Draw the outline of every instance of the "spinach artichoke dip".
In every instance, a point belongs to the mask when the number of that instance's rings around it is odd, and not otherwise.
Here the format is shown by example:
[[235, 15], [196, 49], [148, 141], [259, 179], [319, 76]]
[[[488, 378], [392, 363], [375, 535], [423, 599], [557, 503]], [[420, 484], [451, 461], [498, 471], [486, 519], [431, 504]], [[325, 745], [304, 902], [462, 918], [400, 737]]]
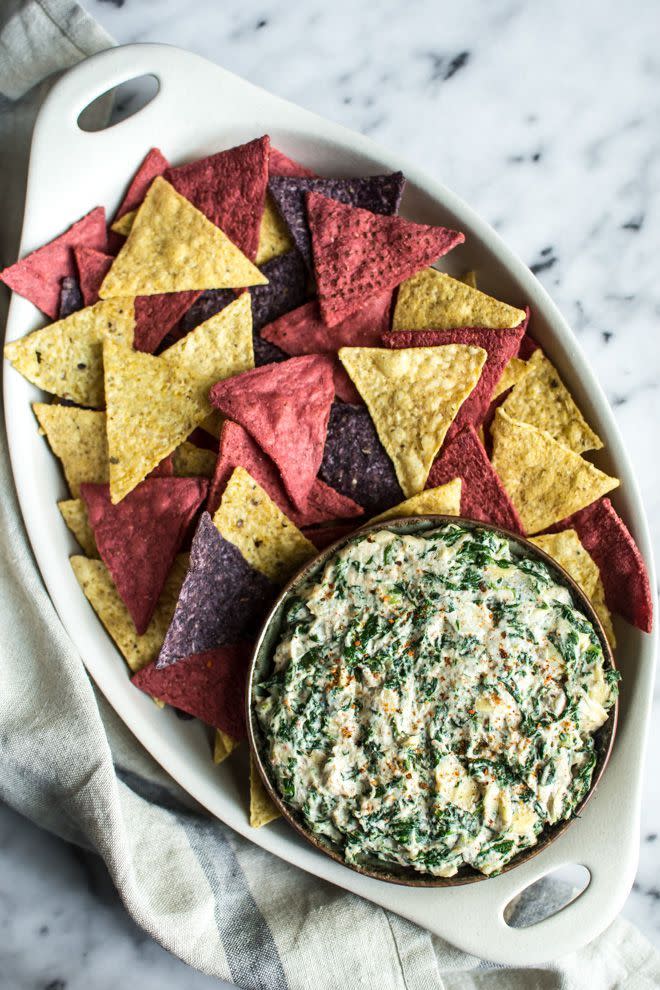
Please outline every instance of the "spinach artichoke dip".
[[488, 876], [496, 873], [519, 852], [535, 844], [544, 827], [568, 818], [589, 788], [596, 759], [593, 733], [605, 722], [616, 697], [618, 673], [605, 667], [601, 645], [591, 622], [574, 607], [570, 593], [537, 558], [520, 556], [520, 549], [493, 531], [448, 524], [420, 535], [403, 535], [385, 530], [369, 533], [338, 551], [286, 607], [270, 677], [256, 686], [255, 705], [271, 777], [284, 801], [320, 840], [340, 852], [347, 863], [374, 868], [406, 867], [439, 877], [453, 876], [465, 863]]

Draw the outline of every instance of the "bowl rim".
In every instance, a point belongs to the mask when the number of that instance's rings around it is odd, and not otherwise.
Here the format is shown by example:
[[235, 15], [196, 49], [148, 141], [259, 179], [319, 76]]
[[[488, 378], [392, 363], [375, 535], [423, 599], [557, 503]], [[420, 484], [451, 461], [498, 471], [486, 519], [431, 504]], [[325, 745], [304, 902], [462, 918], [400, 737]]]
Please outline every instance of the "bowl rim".
[[[321, 566], [337, 552], [368, 533], [391, 528], [403, 530], [418, 527], [422, 530], [449, 524], [461, 525], [470, 529], [488, 529], [516, 543], [545, 563], [572, 592], [580, 609], [593, 624], [601, 644], [606, 668], [617, 670], [616, 661], [600, 620], [587, 596], [567, 571], [545, 551], [525, 537], [503, 527], [462, 516], [442, 514], [424, 514], [389, 518], [368, 523], [343, 536], [316, 554], [294, 573], [279, 593], [262, 624], [251, 655], [246, 681], [245, 700], [246, 724], [250, 755], [268, 795], [286, 822], [313, 847], [350, 870], [377, 880], [408, 887], [452, 887], [483, 881], [493, 878], [468, 866], [462, 866], [452, 877], [436, 877], [406, 867], [396, 872], [347, 862], [339, 852], [324, 843], [302, 824], [296, 812], [285, 803], [269, 777], [268, 769], [261, 755], [258, 737], [261, 733], [253, 708], [253, 681], [272, 623], [276, 620], [282, 604], [313, 570]], [[536, 844], [520, 852], [494, 876], [499, 876], [529, 861], [557, 840], [577, 819], [595, 792], [610, 759], [617, 730], [619, 699], [618, 694], [605, 722], [593, 734], [599, 750], [589, 789], [575, 807], [570, 817], [543, 829]]]

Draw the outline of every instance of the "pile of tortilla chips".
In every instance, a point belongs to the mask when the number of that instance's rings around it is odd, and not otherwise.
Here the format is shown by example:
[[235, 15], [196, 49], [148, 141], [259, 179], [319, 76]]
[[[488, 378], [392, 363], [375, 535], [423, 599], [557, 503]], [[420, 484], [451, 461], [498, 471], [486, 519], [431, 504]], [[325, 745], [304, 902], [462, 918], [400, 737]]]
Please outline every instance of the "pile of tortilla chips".
[[[460, 232], [410, 221], [398, 213], [406, 181], [402, 174], [346, 178], [320, 177], [277, 150], [266, 136], [175, 168], [154, 148], [136, 170], [109, 229], [99, 206], [51, 242], [1, 272], [0, 279], [55, 321], [5, 346], [5, 356], [18, 372], [54, 399], [33, 405], [38, 427], [61, 462], [70, 496], [58, 503], [63, 519], [85, 554], [70, 558], [75, 576], [143, 691], [215, 728], [215, 761], [227, 758], [245, 736], [244, 693], [250, 651], [261, 620], [283, 583], [317, 551], [371, 520], [431, 513], [461, 515], [533, 537], [584, 588], [614, 645], [613, 611], [648, 632], [652, 622], [651, 594], [644, 564], [632, 537], [606, 495], [619, 484], [589, 458], [603, 446], [547, 356], [530, 335], [530, 312], [479, 291], [474, 271], [457, 280], [434, 266], [465, 240]], [[277, 815], [252, 766], [251, 823], [260, 826]]]

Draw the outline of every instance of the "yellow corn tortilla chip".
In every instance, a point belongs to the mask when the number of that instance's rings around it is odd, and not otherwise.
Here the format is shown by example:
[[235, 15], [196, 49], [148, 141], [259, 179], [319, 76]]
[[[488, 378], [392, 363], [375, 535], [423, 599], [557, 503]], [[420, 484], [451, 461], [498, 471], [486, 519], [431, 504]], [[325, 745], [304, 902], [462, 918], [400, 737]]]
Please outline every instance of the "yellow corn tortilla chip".
[[557, 562], [576, 582], [590, 599], [600, 576], [598, 567], [593, 559], [582, 545], [576, 530], [568, 529], [555, 533], [532, 537], [530, 541], [543, 550]]
[[239, 740], [237, 740], [221, 730], [216, 729], [214, 739], [213, 759], [215, 764], [219, 764], [227, 758], [239, 744]]
[[100, 411], [83, 409], [57, 404], [34, 403], [33, 410], [54, 454], [60, 459], [67, 483], [74, 498], [78, 498], [81, 482], [103, 483], [108, 481], [108, 451], [106, 435], [106, 414]]
[[527, 363], [528, 371], [506, 399], [502, 407], [511, 418], [534, 426], [549, 433], [554, 439], [578, 453], [593, 449], [600, 449], [604, 444], [587, 424], [572, 397], [561, 380], [555, 368], [540, 349], [534, 352]]
[[67, 526], [88, 558], [98, 558], [99, 555], [93, 531], [90, 524], [85, 503], [80, 499], [71, 499], [58, 502], [58, 507]]
[[557, 533], [532, 537], [530, 541], [538, 546], [556, 560], [578, 584], [590, 600], [593, 607], [600, 620], [609, 643], [614, 649], [616, 642], [611, 615], [605, 602], [604, 591], [598, 566], [582, 544], [576, 531], [571, 528]]
[[504, 329], [517, 327], [526, 317], [523, 311], [499, 301], [460, 281], [432, 268], [427, 268], [403, 282], [399, 289], [393, 320], [393, 330], [437, 329], [442, 330], [469, 326]]
[[459, 344], [449, 344], [441, 346], [391, 350], [376, 348], [340, 348], [339, 357], [366, 404], [381, 441], [394, 465], [404, 495], [408, 498], [424, 489], [432, 463], [459, 408], [477, 383], [487, 354], [482, 348]]
[[225, 234], [161, 177], [157, 177], [152, 183], [134, 220], [128, 237], [104, 279], [99, 291], [100, 299], [213, 288], [234, 288], [263, 284], [268, 281]]
[[198, 447], [186, 441], [173, 451], [172, 455], [174, 474], [178, 477], [203, 477], [212, 478], [218, 456], [212, 451]]
[[110, 226], [112, 231], [125, 237], [128, 237], [133, 225], [138, 209], [127, 212]]
[[55, 322], [5, 346], [4, 353], [15, 369], [31, 382], [45, 391], [87, 406], [101, 407], [104, 401], [102, 352], [103, 340], [111, 336], [132, 347], [134, 324], [133, 299], [118, 299], [99, 303], [75, 312], [65, 319]]
[[200, 428], [204, 430], [218, 440], [220, 435], [224, 418], [219, 411], [214, 409], [212, 413], [200, 424]]
[[441, 486], [425, 490], [378, 515], [369, 521], [374, 522], [394, 518], [430, 514], [453, 515], [460, 515], [461, 489], [462, 483], [459, 477]]
[[250, 825], [254, 828], [259, 828], [280, 817], [280, 811], [273, 803], [266, 791], [252, 755], [250, 761]]
[[477, 276], [475, 270], [466, 270], [463, 274], [459, 280], [472, 288], [477, 289]]
[[245, 293], [157, 357], [128, 349], [110, 341], [106, 342], [104, 357], [111, 496], [113, 503], [120, 501], [164, 458], [189, 436], [193, 429], [205, 420], [211, 411], [208, 393], [214, 382], [254, 367], [250, 296]]
[[607, 639], [613, 651], [616, 647], [617, 642], [614, 629], [612, 616], [605, 599], [605, 592], [602, 580], [599, 575], [598, 581], [591, 596], [591, 603], [600, 621]]
[[70, 562], [82, 590], [109, 634], [124, 657], [131, 671], [135, 672], [145, 666], [157, 657], [171, 621], [179, 594], [188, 566], [188, 554], [180, 554], [176, 559], [165, 584], [153, 616], [145, 633], [141, 636], [137, 634], [132, 619], [117, 590], [104, 563], [99, 560], [92, 560], [82, 556], [71, 556]]
[[512, 357], [505, 367], [501, 376], [491, 396], [491, 401], [495, 399], [514, 386], [526, 375], [529, 369], [527, 362], [517, 357]]
[[271, 260], [291, 250], [295, 247], [286, 225], [282, 219], [269, 193], [267, 193], [260, 227], [257, 253], [255, 261], [256, 266], [262, 266]]
[[243, 468], [237, 466], [229, 479], [213, 521], [222, 536], [238, 548], [247, 562], [275, 582], [282, 583], [298, 568], [317, 553], [316, 549]]
[[530, 425], [512, 420], [501, 407], [496, 414], [492, 429], [494, 447], [492, 463], [521, 518], [525, 531], [533, 534], [545, 529], [598, 499], [619, 485], [618, 479], [608, 476], [578, 454], [558, 442], [548, 433]]

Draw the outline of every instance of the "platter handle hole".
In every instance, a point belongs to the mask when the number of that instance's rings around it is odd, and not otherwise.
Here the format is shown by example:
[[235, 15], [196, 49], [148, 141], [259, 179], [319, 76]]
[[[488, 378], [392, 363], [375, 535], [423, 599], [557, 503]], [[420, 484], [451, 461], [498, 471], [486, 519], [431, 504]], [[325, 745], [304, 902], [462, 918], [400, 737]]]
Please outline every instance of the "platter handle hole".
[[582, 895], [591, 882], [591, 874], [585, 866], [578, 864], [567, 864], [541, 877], [515, 896], [507, 905], [504, 911], [504, 920], [509, 927], [518, 929], [531, 927], [558, 913]]
[[97, 132], [116, 125], [138, 113], [152, 102], [160, 90], [160, 82], [154, 74], [144, 74], [135, 77], [105, 91], [85, 106], [78, 115], [77, 122], [79, 128], [86, 132]]

